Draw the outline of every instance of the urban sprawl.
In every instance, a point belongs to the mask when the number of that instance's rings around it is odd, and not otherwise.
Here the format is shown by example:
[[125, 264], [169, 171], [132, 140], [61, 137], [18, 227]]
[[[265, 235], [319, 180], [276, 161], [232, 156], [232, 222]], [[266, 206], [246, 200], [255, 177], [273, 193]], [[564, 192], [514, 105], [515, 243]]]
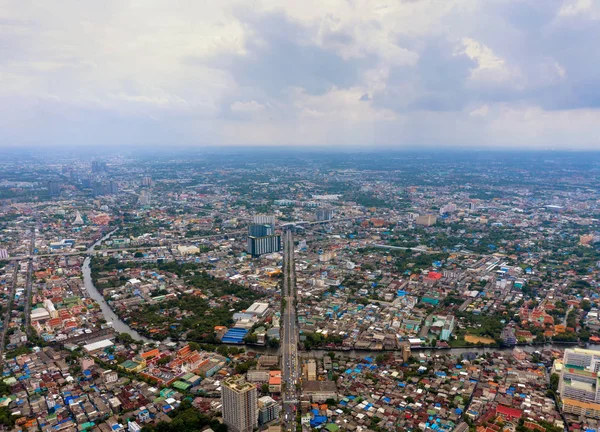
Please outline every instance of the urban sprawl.
[[229, 153], [92, 156], [4, 154], [0, 161], [0, 347], [2, 371], [0, 382], [0, 429], [20, 431], [216, 431], [354, 431], [525, 432], [596, 431], [600, 426], [600, 229], [600, 159], [597, 154], [543, 153], [282, 153], [250, 150]]

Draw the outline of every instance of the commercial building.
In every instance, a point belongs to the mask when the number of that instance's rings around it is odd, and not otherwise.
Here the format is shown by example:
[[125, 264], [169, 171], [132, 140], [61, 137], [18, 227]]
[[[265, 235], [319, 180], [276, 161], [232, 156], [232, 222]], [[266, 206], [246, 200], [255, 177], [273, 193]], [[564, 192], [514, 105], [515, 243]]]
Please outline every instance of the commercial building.
[[221, 391], [222, 401], [222, 414], [224, 422], [228, 427], [230, 431], [237, 432], [252, 432], [258, 425], [258, 414], [257, 391], [256, 387], [252, 384], [247, 382], [241, 375], [228, 378], [223, 382]]
[[265, 396], [258, 399], [258, 422], [260, 425], [264, 425], [275, 420], [279, 418], [279, 405], [274, 399], [269, 396]]
[[106, 162], [100, 161], [93, 161], [91, 165], [92, 171], [94, 173], [106, 172], [107, 170], [107, 166]]
[[269, 224], [253, 224], [249, 226], [248, 231], [248, 235], [254, 237], [263, 237], [267, 236], [272, 235], [274, 234], [274, 230], [272, 226]]
[[439, 212], [440, 214], [441, 215], [453, 213], [457, 210], [457, 208], [456, 204], [452, 203], [450, 203], [441, 207]]
[[281, 371], [279, 370], [271, 370], [273, 371], [269, 371], [269, 392], [274, 393], [280, 393], [281, 391], [281, 386], [282, 382]]
[[316, 218], [316, 221], [329, 221], [333, 219], [333, 209], [325, 208], [320, 208], [318, 209], [317, 209], [315, 214]]
[[426, 226], [430, 226], [434, 225], [437, 221], [437, 216], [432, 214], [427, 214], [425, 215], [421, 215], [417, 217], [415, 223], [418, 225]]
[[563, 411], [568, 414], [580, 415], [592, 418], [600, 418], [600, 387], [598, 384], [600, 377], [599, 371], [600, 367], [600, 351], [596, 351], [578, 348], [573, 349], [565, 349], [559, 383], [558, 391], [563, 402]]
[[313, 359], [309, 359], [305, 365], [305, 379], [309, 381], [314, 381], [317, 379], [316, 372], [317, 372], [316, 365], [316, 361]]
[[258, 237], [249, 236], [247, 244], [247, 250], [253, 257], [257, 257], [261, 255], [281, 251], [281, 235], [268, 235], [270, 236]]
[[58, 181], [53, 180], [49, 181], [48, 180], [47, 186], [49, 195], [52, 196], [56, 196], [60, 195], [60, 184]]
[[308, 397], [314, 402], [323, 402], [328, 399], [332, 399], [337, 400], [338, 398], [337, 388], [335, 382], [331, 381], [306, 381], [303, 385], [303, 395]]
[[267, 303], [259, 302], [255, 302], [244, 312], [252, 315], [262, 318], [266, 316], [269, 310], [269, 304]]
[[94, 197], [106, 195], [106, 189], [105, 185], [98, 181], [94, 181], [92, 185], [92, 194]]
[[119, 186], [118, 182], [110, 180], [108, 187], [110, 195], [111, 194], [118, 194], [119, 192]]

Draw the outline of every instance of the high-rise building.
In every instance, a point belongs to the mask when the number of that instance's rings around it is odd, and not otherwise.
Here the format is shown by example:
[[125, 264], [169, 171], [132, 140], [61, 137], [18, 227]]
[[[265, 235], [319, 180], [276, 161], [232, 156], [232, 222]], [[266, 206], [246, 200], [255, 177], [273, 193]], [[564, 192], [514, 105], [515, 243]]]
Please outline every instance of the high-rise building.
[[436, 216], [432, 214], [424, 214], [426, 215], [421, 215], [416, 218], [415, 223], [418, 225], [426, 226], [430, 226], [434, 225], [437, 221], [437, 216]]
[[275, 234], [272, 226], [268, 224], [252, 224], [251, 226], [250, 224], [248, 231], [248, 235], [254, 237], [262, 237], [271, 235]]
[[275, 217], [272, 215], [255, 215], [253, 218], [253, 223], [256, 225], [271, 225], [272, 228], [275, 229]]
[[111, 180], [109, 183], [109, 187], [108, 187], [110, 195], [111, 194], [118, 194], [119, 192], [119, 184], [115, 181]]
[[269, 396], [264, 396], [258, 399], [258, 422], [260, 425], [264, 425], [279, 418], [279, 405], [274, 399]]
[[139, 196], [139, 198], [138, 200], [140, 205], [150, 205], [151, 201], [151, 196], [150, 192], [146, 190], [142, 190]]
[[147, 187], [152, 186], [152, 178], [149, 176], [144, 176], [142, 179], [142, 186], [146, 186]]
[[441, 214], [439, 215], [449, 214], [454, 212], [458, 209], [457, 208], [456, 204], [452, 203], [450, 203], [441, 207], [439, 213]]
[[261, 255], [281, 251], [281, 235], [267, 235], [269, 236], [257, 237], [249, 236], [247, 242], [247, 250], [253, 257], [257, 257]]
[[93, 161], [91, 165], [92, 171], [94, 173], [105, 172], [107, 171], [107, 167], [106, 162], [100, 161]]
[[60, 184], [58, 181], [54, 180], [50, 180], [47, 184], [48, 191], [50, 196], [56, 196], [60, 195]]
[[593, 418], [600, 419], [600, 386], [597, 385], [600, 379], [600, 351], [596, 351], [578, 348], [565, 350], [562, 364], [560, 368], [560, 377], [558, 390], [563, 404], [563, 411], [568, 414]]
[[402, 356], [404, 363], [407, 363], [409, 361], [411, 354], [411, 347], [409, 343], [402, 345]]
[[333, 216], [333, 209], [327, 208], [321, 208], [317, 209], [315, 214], [316, 218], [316, 221], [328, 221], [332, 220]]
[[97, 196], [101, 196], [105, 195], [106, 191], [105, 185], [103, 184], [99, 181], [95, 181], [92, 185], [92, 194], [95, 198]]
[[257, 390], [256, 386], [247, 382], [242, 375], [236, 375], [225, 380], [222, 384], [221, 396], [222, 398], [222, 414], [224, 422], [230, 431], [237, 432], [252, 432], [258, 425], [258, 413]]
[[83, 188], [88, 189], [92, 187], [92, 177], [88, 175], [81, 180]]

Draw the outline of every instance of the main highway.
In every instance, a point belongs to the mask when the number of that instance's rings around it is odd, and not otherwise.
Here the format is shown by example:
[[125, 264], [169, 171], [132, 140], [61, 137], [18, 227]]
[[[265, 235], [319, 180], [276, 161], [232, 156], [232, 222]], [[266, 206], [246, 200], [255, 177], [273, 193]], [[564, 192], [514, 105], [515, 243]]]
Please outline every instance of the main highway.
[[0, 339], [0, 362], [3, 361], [3, 356], [5, 347], [6, 337], [7, 330], [11, 319], [11, 314], [15, 295], [17, 286], [18, 276], [20, 266], [20, 262], [14, 262], [13, 279], [6, 310], [4, 316], [3, 320], [3, 324]]
[[298, 386], [300, 380], [298, 357], [298, 332], [295, 302], [296, 298], [294, 247], [293, 237], [291, 230], [285, 230], [283, 236], [284, 255], [283, 268], [282, 305], [283, 322], [281, 339], [282, 363], [283, 420], [284, 429], [293, 432], [296, 428], [296, 416], [299, 404]]

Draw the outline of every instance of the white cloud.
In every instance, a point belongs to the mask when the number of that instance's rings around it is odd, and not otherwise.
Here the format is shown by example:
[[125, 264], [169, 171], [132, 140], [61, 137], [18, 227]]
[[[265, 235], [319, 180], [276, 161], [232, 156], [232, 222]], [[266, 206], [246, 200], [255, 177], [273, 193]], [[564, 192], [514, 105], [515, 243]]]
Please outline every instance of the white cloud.
[[248, 113], [252, 113], [263, 110], [265, 106], [257, 102], [252, 100], [253, 101], [237, 101], [231, 104], [230, 108], [232, 112]]
[[488, 105], [483, 105], [471, 111], [469, 114], [472, 117], [484, 117], [488, 115], [489, 109]]
[[[599, 37], [597, 25], [579, 25], [600, 17], [598, 1], [570, 0], [562, 3], [510, 0], [310, 0], [283, 2], [276, 0], [201, 2], [172, 3], [166, 0], [107, 0], [103, 2], [65, 0], [58, 9], [53, 3], [5, 2], [0, 7], [0, 144], [42, 142], [59, 144], [91, 135], [113, 142], [155, 142], [172, 135], [186, 143], [237, 144], [418, 145], [422, 143], [445, 145], [511, 145], [512, 141], [540, 146], [542, 140], [572, 142], [584, 146], [599, 146], [594, 140], [600, 94], [596, 73], [600, 64], [593, 44]], [[272, 27], [262, 28], [249, 17], [272, 17]]]
[[573, 16], [588, 12], [589, 12], [593, 4], [593, 0], [567, 0], [560, 9], [558, 15], [561, 16]]
[[477, 63], [477, 67], [471, 70], [471, 77], [474, 80], [489, 81], [505, 81], [513, 79], [520, 74], [517, 70], [510, 70], [506, 63], [506, 61], [497, 55], [487, 46], [471, 38], [462, 38], [462, 50], [459, 50], [458, 53], [464, 53]]

